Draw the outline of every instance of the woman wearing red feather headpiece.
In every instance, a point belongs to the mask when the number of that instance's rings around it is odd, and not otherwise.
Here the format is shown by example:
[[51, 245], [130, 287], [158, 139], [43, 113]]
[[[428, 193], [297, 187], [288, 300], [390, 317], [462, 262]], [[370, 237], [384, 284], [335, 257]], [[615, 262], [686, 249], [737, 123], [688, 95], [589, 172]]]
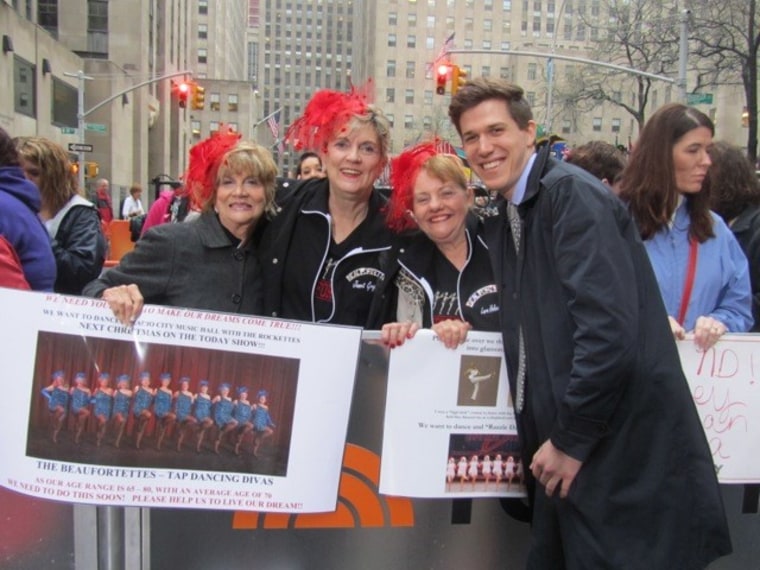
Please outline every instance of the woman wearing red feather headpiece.
[[432, 328], [447, 347], [453, 348], [464, 341], [469, 328], [497, 331], [499, 324], [497, 288], [491, 270], [487, 247], [481, 238], [481, 222], [471, 211], [474, 200], [473, 191], [468, 186], [462, 162], [457, 156], [438, 152], [439, 141], [433, 140], [408, 149], [393, 160], [391, 166], [391, 183], [393, 188], [387, 211], [388, 225], [406, 238], [396, 245], [389, 256], [384, 279], [378, 284], [370, 315], [370, 327], [382, 329], [382, 338], [390, 347], [399, 346], [420, 327]]
[[306, 148], [315, 149], [322, 161], [327, 178], [308, 180], [278, 200], [281, 211], [267, 230], [262, 244], [265, 287], [264, 294], [265, 313], [272, 316], [306, 321], [364, 326], [380, 270], [380, 253], [390, 249], [392, 235], [385, 225], [381, 211], [385, 201], [373, 186], [386, 163], [390, 137], [388, 121], [361, 90], [353, 89], [349, 93], [327, 90], [318, 91], [308, 103], [303, 114], [288, 130], [285, 138], [299, 150]]
[[261, 267], [257, 259], [257, 248], [265, 217], [274, 213], [274, 197], [277, 168], [268, 149], [254, 143], [241, 141], [238, 133], [224, 129], [191, 147], [188, 169], [184, 177], [185, 185], [194, 204], [203, 213], [193, 221], [176, 224], [163, 224], [150, 229], [137, 243], [135, 249], [124, 257], [120, 264], [86, 287], [83, 294], [106, 299], [117, 318], [127, 326], [135, 322], [145, 303], [260, 315], [262, 308], [262, 286]]

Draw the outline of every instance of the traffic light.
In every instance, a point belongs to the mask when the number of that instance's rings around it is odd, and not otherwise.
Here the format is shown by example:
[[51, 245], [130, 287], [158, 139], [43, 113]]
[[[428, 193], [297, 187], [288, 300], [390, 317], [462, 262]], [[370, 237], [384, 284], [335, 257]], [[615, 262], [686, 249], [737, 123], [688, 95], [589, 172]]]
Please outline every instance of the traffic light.
[[194, 86], [193, 91], [192, 108], [195, 110], [200, 110], [204, 109], [205, 105], [205, 88], [195, 83]]
[[191, 90], [191, 86], [189, 82], [184, 81], [179, 83], [177, 87], [177, 91], [179, 107], [184, 108], [187, 106], [187, 102]]
[[85, 162], [85, 178], [97, 178], [99, 171], [99, 166], [97, 162]]
[[442, 63], [437, 66], [436, 71], [436, 93], [443, 96], [446, 92], [446, 85], [448, 77], [449, 69], [449, 65], [446, 63]]
[[464, 86], [467, 81], [467, 72], [459, 67], [458, 65], [452, 65], [451, 90], [451, 95], [454, 96], [460, 88]]

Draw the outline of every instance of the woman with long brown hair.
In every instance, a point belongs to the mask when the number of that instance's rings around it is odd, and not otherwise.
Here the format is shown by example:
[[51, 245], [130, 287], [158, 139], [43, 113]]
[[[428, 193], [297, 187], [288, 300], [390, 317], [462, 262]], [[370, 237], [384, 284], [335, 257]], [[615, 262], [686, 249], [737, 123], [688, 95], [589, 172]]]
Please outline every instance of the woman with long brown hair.
[[675, 103], [663, 106], [653, 114], [642, 130], [623, 176], [621, 197], [627, 202], [631, 213], [637, 224], [656, 275], [674, 335], [682, 339], [686, 332], [694, 332], [695, 342], [702, 349], [710, 348], [725, 332], [745, 332], [752, 326], [751, 295], [747, 260], [730, 231], [720, 217], [710, 211], [709, 195], [703, 188], [711, 163], [709, 152], [713, 142], [714, 128], [712, 120], [696, 109]]

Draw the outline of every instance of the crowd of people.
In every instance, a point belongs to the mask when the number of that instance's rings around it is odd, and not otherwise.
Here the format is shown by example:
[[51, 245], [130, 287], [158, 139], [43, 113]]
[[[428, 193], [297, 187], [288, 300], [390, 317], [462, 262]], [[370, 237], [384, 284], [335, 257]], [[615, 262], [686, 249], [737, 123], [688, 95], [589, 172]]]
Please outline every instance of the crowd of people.
[[[18, 139], [16, 159], [3, 132], [0, 137], [0, 183], [34, 194], [21, 172], [38, 187], [42, 202], [26, 197], [24, 223], [38, 234], [37, 210], [50, 235], [57, 273], [54, 290], [103, 298], [124, 325], [134, 324], [145, 302], [378, 329], [391, 349], [411, 339], [420, 327], [432, 328], [448, 348], [461, 344], [471, 329], [502, 332], [532, 515], [531, 568], [622, 567], [632, 559], [647, 567], [699, 568], [732, 550], [711, 454], [673, 342], [691, 333], [699, 349], [708, 350], [726, 333], [752, 331], [758, 313], [760, 193], [752, 167], [739, 151], [713, 142], [714, 127], [708, 116], [683, 104], [667, 104], [650, 116], [628, 158], [613, 146], [597, 141], [571, 149], [565, 162], [551, 155], [549, 145], [536, 145], [536, 124], [522, 88], [500, 80], [477, 77], [453, 95], [448, 114], [461, 139], [468, 165], [496, 201], [488, 218], [473, 213], [474, 195], [459, 158], [442, 153], [436, 139], [409, 147], [391, 161], [391, 194], [387, 200], [375, 183], [389, 160], [390, 122], [370, 98], [373, 87], [317, 91], [285, 136], [301, 152], [296, 183], [278, 187], [276, 167], [269, 150], [224, 128], [192, 147], [183, 189], [200, 215], [190, 223], [158, 225], [147, 231], [117, 267], [101, 273], [104, 247], [96, 208], [66, 182], [66, 156], [57, 156], [36, 139]], [[140, 399], [142, 388], [113, 388], [112, 420], [97, 412], [99, 387], [75, 403], [71, 391], [70, 414], [101, 416], [123, 428], [128, 410], [116, 397], [129, 393], [139, 444], [146, 421], [172, 406], [158, 401], [163, 387]], [[203, 384], [181, 416], [195, 425], [199, 449], [207, 427], [217, 425], [218, 437], [242, 428], [227, 386], [213, 399], [220, 418], [211, 411], [212, 400]], [[16, 249], [28, 282], [49, 289], [51, 270], [32, 266], [27, 251], [2, 222], [0, 233]], [[47, 389], [55, 427], [67, 413], [53, 383]], [[747, 174], [729, 187], [727, 172]], [[484, 475], [486, 461], [477, 459], [476, 479]], [[186, 389], [171, 395], [176, 410]]]
[[265, 390], [258, 390], [254, 401], [249, 400], [249, 388], [243, 384], [236, 388], [236, 400], [231, 397], [231, 385], [226, 382], [219, 383], [216, 396], [210, 394], [209, 380], [198, 380], [196, 393], [190, 390], [191, 378], [183, 375], [178, 381], [176, 391], [172, 386], [172, 374], [164, 372], [160, 376], [158, 386], [153, 387], [150, 371], [140, 372], [138, 384], [133, 385], [129, 374], [119, 374], [112, 388], [110, 373], [98, 372], [95, 389], [91, 389], [86, 372], [75, 372], [71, 386], [67, 381], [67, 374], [61, 369], [51, 374], [51, 382], [41, 390], [51, 417], [51, 439], [56, 444], [70, 417], [74, 443], [80, 445], [84, 434], [95, 432], [95, 445], [100, 447], [110, 430], [113, 436], [112, 442], [115, 447], [120, 447], [130, 417], [134, 427], [134, 446], [140, 450], [147, 428], [152, 422], [156, 449], [160, 450], [167, 435], [171, 432], [176, 440], [176, 450], [181, 452], [184, 441], [190, 436], [194, 439], [196, 452], [201, 452], [207, 433], [214, 433], [213, 450], [217, 455], [226, 438], [234, 455], [240, 455], [242, 447], [250, 433], [252, 455], [257, 458], [262, 443], [274, 433], [275, 424], [269, 412], [269, 393]]

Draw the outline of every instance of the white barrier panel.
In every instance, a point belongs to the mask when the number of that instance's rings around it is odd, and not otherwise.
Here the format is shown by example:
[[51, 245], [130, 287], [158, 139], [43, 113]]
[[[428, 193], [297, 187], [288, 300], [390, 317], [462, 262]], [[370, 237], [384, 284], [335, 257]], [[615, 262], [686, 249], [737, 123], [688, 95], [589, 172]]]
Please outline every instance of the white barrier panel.
[[741, 483], [760, 482], [760, 334], [727, 334], [712, 348], [706, 351], [698, 350], [691, 337], [677, 343], [684, 370], [711, 449], [720, 483]]

